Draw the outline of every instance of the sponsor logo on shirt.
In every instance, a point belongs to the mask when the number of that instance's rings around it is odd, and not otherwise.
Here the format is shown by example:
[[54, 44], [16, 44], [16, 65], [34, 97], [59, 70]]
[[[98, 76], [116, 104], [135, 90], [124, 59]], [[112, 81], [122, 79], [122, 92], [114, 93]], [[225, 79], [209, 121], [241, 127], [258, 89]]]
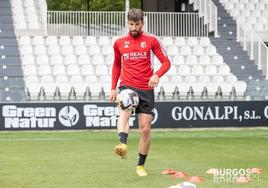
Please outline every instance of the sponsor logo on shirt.
[[124, 48], [129, 48], [129, 41], [125, 41], [124, 44]]
[[146, 52], [131, 52], [129, 53], [124, 53], [123, 55], [123, 59], [126, 60], [134, 60], [143, 59], [147, 59], [148, 55], [148, 53]]

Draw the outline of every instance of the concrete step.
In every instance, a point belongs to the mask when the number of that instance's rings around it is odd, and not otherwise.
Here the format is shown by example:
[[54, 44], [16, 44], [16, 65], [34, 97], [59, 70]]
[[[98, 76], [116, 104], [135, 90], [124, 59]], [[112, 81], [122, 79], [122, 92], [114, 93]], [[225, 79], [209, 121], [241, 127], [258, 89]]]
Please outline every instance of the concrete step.
[[16, 55], [19, 55], [19, 52], [18, 47], [8, 47], [4, 46], [4, 49], [0, 49], [0, 55], [14, 55], [12, 56]]
[[0, 8], [0, 16], [12, 16], [12, 14], [11, 9], [7, 8]]
[[5, 23], [7, 24], [0, 24], [0, 29], [3, 31], [13, 31], [14, 29], [14, 28], [13, 24], [9, 23]]
[[3, 102], [25, 102], [26, 100], [25, 90], [21, 88], [12, 88], [11, 90], [10, 88], [8, 92], [6, 92], [5, 89], [3, 89], [0, 90], [1, 96], [0, 100]]
[[236, 38], [236, 33], [231, 32], [233, 33], [219, 31], [219, 34], [221, 38], [227, 39], [231, 39], [235, 40]]
[[232, 19], [234, 18], [228, 17], [223, 17], [219, 16], [219, 15], [217, 16], [221, 18], [219, 19], [218, 20], [218, 24], [222, 25], [223, 24], [230, 24], [228, 25], [232, 24], [234, 24], [232, 25], [236, 24], [236, 21]]
[[0, 57], [0, 66], [4, 65], [8, 65], [21, 66], [21, 60], [19, 55], [15, 56], [5, 56], [5, 59], [1, 59]]
[[226, 26], [222, 25], [218, 25], [218, 29], [219, 31], [228, 32], [232, 31], [234, 33], [238, 32], [237, 31], [237, 26], [235, 25], [231, 25], [227, 26], [226, 24]]
[[18, 66], [7, 66], [4, 70], [1, 66], [0, 69], [0, 76], [5, 76], [18, 77], [22, 77], [23, 75], [22, 68]]
[[12, 23], [13, 21], [12, 17], [11, 16], [3, 15], [4, 16], [0, 16], [0, 23]]
[[6, 46], [18, 46], [18, 44], [16, 38], [13, 37], [15, 36], [11, 37], [0, 37], [0, 44], [4, 44]]
[[1, 1], [0, 6], [0, 8], [7, 8], [11, 9], [11, 6], [10, 1]]
[[14, 32], [6, 31], [1, 31], [0, 33], [0, 37], [12, 37], [16, 38], [16, 36]]

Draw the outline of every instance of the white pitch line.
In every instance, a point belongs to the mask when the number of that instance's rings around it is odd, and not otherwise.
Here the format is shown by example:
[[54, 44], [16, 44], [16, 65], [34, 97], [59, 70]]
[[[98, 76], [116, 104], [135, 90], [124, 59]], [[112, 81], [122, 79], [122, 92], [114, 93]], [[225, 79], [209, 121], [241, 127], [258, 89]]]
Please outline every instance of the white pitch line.
[[76, 140], [78, 139], [68, 138], [0, 138], [0, 141], [65, 141]]

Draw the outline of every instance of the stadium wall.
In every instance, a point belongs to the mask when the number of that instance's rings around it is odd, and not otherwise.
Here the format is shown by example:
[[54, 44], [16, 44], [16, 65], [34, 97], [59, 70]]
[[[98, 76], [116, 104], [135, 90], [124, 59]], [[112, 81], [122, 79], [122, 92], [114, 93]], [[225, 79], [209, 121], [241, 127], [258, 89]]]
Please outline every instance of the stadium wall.
[[[119, 109], [113, 104], [105, 102], [107, 103], [70, 103], [64, 103], [1, 103], [0, 126], [0, 130], [56, 130], [79, 129], [115, 129], [119, 113]], [[153, 128], [164, 128], [219, 127], [239, 127], [262, 126], [268, 126], [268, 101], [237, 101], [215, 102], [202, 101], [204, 102], [156, 102], [155, 115], [153, 123]], [[137, 129], [137, 119], [134, 114], [130, 119], [130, 126]]]

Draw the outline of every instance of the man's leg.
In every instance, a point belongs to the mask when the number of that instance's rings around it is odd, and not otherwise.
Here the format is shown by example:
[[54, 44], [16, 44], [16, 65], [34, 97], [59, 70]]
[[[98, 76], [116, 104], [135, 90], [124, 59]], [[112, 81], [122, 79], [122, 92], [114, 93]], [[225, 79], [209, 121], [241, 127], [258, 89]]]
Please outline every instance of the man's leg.
[[129, 124], [128, 122], [131, 115], [131, 112], [127, 111], [120, 110], [120, 115], [118, 121], [117, 127], [119, 138], [120, 144], [117, 145], [114, 150], [115, 150], [115, 153], [123, 158], [123, 159], [127, 157], [127, 140], [129, 128]]
[[151, 138], [151, 124], [153, 117], [151, 114], [139, 113], [138, 117], [139, 119], [139, 128], [140, 134], [139, 149], [139, 159], [136, 172], [140, 176], [146, 176], [148, 175], [145, 170], [144, 167], [145, 161], [150, 148]]

